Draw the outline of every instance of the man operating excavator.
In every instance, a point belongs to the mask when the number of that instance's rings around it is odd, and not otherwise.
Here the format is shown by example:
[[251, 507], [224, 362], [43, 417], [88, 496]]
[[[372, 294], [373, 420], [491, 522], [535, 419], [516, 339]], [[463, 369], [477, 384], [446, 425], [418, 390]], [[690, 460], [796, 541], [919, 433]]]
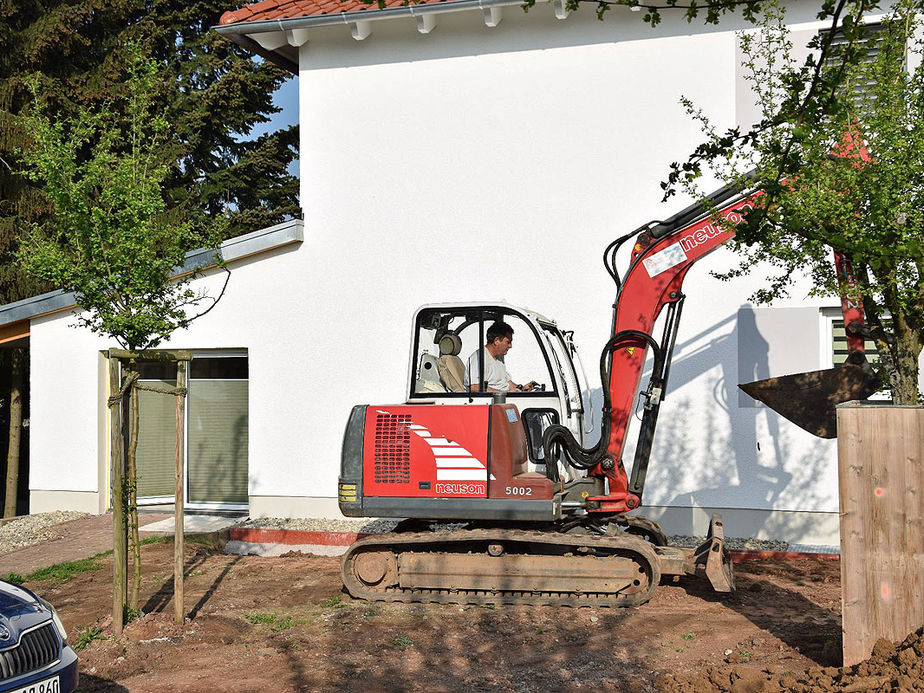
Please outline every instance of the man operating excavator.
[[513, 328], [505, 322], [497, 321], [486, 330], [486, 343], [484, 347], [473, 352], [466, 362], [464, 385], [470, 391], [480, 391], [479, 373], [481, 372], [481, 360], [484, 353], [484, 383], [487, 392], [521, 391], [532, 391], [536, 384], [533, 380], [521, 386], [515, 383], [506, 368], [503, 358], [508, 352], [512, 346], [513, 338]]

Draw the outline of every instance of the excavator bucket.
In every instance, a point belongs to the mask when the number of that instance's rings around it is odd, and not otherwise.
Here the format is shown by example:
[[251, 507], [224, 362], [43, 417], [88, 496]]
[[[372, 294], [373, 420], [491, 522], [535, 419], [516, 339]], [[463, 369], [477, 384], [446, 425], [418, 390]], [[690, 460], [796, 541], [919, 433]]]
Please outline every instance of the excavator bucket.
[[881, 382], [868, 367], [845, 363], [835, 368], [777, 377], [738, 385], [746, 394], [761, 402], [810, 433], [823, 438], [835, 438], [837, 434], [835, 406], [843, 402], [866, 399], [881, 388]]
[[725, 547], [724, 527], [721, 516], [717, 513], [713, 513], [708, 534], [705, 541], [695, 549], [695, 559], [698, 566], [702, 566], [707, 577], [715, 591], [725, 593], [734, 591], [735, 587], [731, 560]]

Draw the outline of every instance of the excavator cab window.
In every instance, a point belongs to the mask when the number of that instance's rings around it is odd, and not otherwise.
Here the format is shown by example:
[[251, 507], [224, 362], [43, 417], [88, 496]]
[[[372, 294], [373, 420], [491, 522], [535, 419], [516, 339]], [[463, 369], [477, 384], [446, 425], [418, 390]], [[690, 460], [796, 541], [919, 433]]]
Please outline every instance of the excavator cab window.
[[415, 327], [414, 366], [412, 396], [432, 397], [438, 395], [468, 397], [489, 394], [484, 381], [484, 365], [478, 355], [483, 353], [488, 328], [497, 321], [503, 321], [513, 329], [513, 343], [509, 353], [501, 359], [514, 382], [521, 385], [533, 382], [538, 386], [532, 391], [509, 391], [510, 396], [527, 397], [543, 393], [547, 396], [555, 391], [555, 380], [551, 374], [548, 357], [532, 324], [521, 315], [508, 309], [479, 307], [468, 309], [429, 309], [420, 311]]

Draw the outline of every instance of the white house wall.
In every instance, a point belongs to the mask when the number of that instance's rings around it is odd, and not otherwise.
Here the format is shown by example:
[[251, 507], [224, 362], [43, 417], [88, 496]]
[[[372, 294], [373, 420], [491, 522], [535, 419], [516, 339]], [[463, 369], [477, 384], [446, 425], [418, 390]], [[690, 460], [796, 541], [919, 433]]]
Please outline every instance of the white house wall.
[[[351, 388], [334, 390], [319, 408], [341, 425], [352, 403], [398, 401], [405, 387], [410, 315], [420, 303], [502, 299], [546, 313], [574, 331], [591, 374], [608, 334], [614, 287], [600, 264], [601, 251], [612, 239], [651, 219], [670, 215], [686, 203], [660, 204], [660, 186], [670, 162], [684, 157], [702, 136], [677, 101], [687, 95], [723, 128], [746, 116], [732, 24], [702, 28], [669, 17], [654, 31], [634, 13], [615, 11], [600, 23], [586, 10], [560, 22], [542, 4], [528, 13], [507, 9], [498, 28], [485, 28], [478, 12], [440, 16], [436, 30], [422, 37], [411, 21], [377, 22], [364, 42], [351, 41], [344, 26], [318, 29], [302, 49], [300, 79], [302, 194], [308, 237], [326, 256], [314, 278], [321, 292], [336, 286], [338, 301], [315, 304], [316, 315], [328, 328], [364, 334], [376, 357], [351, 359]], [[759, 533], [777, 511], [827, 513], [822, 532], [800, 530], [792, 540], [837, 543], [834, 445], [807, 435], [768, 411], [738, 404], [738, 315], [762, 279], [753, 277], [720, 284], [707, 270], [732, 266], [734, 259], [722, 251], [693, 269], [685, 287], [688, 296], [668, 401], [664, 404], [645, 499], [672, 530], [701, 529], [705, 518], [667, 506], [757, 509], [759, 520], [748, 519], [748, 533]], [[802, 350], [805, 369], [822, 367], [817, 332], [796, 341], [784, 331], [766, 335], [771, 363], [778, 353]], [[807, 307], [819, 330], [818, 302], [804, 302], [802, 291], [788, 306]], [[317, 473], [333, 485], [334, 456]], [[516, 348], [507, 361], [516, 374]]]
[[[375, 22], [371, 36], [356, 43], [345, 25], [313, 30], [300, 55], [301, 192], [305, 242], [235, 263], [227, 294], [217, 309], [163, 346], [190, 349], [246, 349], [249, 357], [249, 455], [251, 515], [334, 515], [340, 446], [347, 417], [353, 404], [401, 402], [405, 394], [412, 313], [422, 303], [503, 300], [538, 310], [574, 332], [593, 381], [599, 350], [608, 337], [614, 288], [599, 259], [609, 241], [654, 218], [670, 216], [686, 202], [661, 205], [659, 185], [671, 161], [684, 158], [701, 136], [677, 100], [688, 95], [722, 126], [734, 125], [742, 107], [732, 23], [702, 28], [671, 17], [653, 31], [635, 13], [614, 11], [601, 23], [586, 9], [561, 22], [542, 4], [526, 14], [508, 7], [498, 28], [486, 28], [478, 11], [439, 16], [434, 32], [421, 36], [411, 20]], [[740, 401], [736, 387], [744, 344], [750, 372], [801, 365], [805, 369], [826, 367], [819, 306], [836, 302], [805, 302], [803, 290], [779, 306], [792, 309], [798, 332], [748, 304], [747, 297], [762, 283], [759, 276], [721, 283], [707, 272], [732, 266], [735, 258], [725, 249], [694, 267], [686, 284], [687, 299], [668, 399], [662, 410], [645, 499], [670, 532], [703, 532], [706, 507], [724, 510], [728, 535], [771, 534], [798, 542], [837, 543], [836, 452], [831, 442], [814, 439], [767, 410]], [[113, 345], [65, 326], [73, 320], [61, 313], [32, 322], [32, 500], [50, 498], [43, 489], [100, 494], [99, 350]], [[510, 370], [517, 374], [515, 346], [508, 359]]]

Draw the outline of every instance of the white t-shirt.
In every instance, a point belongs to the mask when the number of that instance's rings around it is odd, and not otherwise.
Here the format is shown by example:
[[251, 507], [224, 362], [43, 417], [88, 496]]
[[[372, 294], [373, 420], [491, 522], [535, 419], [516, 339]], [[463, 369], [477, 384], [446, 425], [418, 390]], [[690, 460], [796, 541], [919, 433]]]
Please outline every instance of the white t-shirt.
[[506, 369], [504, 363], [491, 355], [487, 348], [482, 348], [472, 353], [466, 364], [464, 379], [464, 385], [468, 390], [472, 381], [478, 384], [480, 365], [479, 361], [481, 352], [485, 354], [484, 380], [487, 387], [497, 390], [507, 391], [512, 378]]

